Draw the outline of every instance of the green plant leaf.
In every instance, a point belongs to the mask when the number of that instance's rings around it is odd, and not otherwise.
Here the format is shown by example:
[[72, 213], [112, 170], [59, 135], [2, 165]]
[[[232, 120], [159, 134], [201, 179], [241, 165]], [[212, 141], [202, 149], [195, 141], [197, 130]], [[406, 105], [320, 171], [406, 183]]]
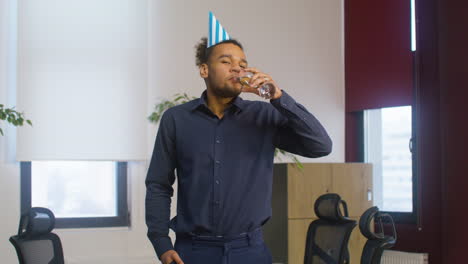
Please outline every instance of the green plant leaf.
[[4, 135], [3, 130], [0, 128], [0, 133], [3, 137]]
[[295, 167], [299, 169], [301, 171], [303, 171], [303, 167], [304, 168], [302, 163], [300, 162], [296, 156], [291, 154], [292, 158], [294, 162]]
[[183, 95], [179, 95], [181, 96], [177, 96], [174, 100], [174, 101], [178, 101], [185, 98], [184, 97]]
[[[32, 126], [32, 122], [29, 120], [25, 120], [24, 115], [24, 113], [21, 113], [13, 109], [16, 107], [8, 108], [4, 108], [4, 104], [0, 104], [0, 120], [4, 120], [14, 126], [23, 126], [25, 121], [30, 125]], [[2, 129], [0, 133], [3, 137], [4, 133], [3, 130]]]

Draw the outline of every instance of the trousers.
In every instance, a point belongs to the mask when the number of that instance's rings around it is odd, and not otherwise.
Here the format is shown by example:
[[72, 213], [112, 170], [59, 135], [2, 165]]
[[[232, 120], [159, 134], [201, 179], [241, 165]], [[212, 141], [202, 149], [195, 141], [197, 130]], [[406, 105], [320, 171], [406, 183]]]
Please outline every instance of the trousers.
[[271, 253], [264, 242], [261, 227], [253, 231], [230, 237], [217, 236], [179, 235], [176, 236], [175, 249], [185, 264], [272, 264], [272, 258]]

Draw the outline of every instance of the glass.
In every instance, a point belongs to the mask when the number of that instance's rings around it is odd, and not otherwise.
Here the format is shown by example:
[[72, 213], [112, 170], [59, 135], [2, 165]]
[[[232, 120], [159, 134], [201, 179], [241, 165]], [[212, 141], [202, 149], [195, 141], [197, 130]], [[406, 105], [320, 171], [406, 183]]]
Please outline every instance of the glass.
[[32, 161], [32, 169], [31, 182], [32, 186], [31, 202], [32, 206], [39, 206], [46, 207], [52, 210], [57, 217], [109, 217], [117, 215], [117, 205], [116, 166], [115, 162], [109, 161]]
[[385, 108], [365, 111], [365, 161], [373, 163], [374, 183], [374, 202], [382, 211], [401, 212], [412, 212], [413, 208], [412, 156], [409, 146], [412, 133], [411, 128], [411, 106]]
[[[271, 99], [274, 93], [274, 86], [270, 83], [265, 83], [258, 88], [257, 89], [258, 91], [260, 96], [265, 99]], [[255, 87], [251, 87], [249, 84], [250, 79], [255, 75], [251, 72], [244, 72], [242, 73], [241, 73], [238, 79], [241, 84], [248, 86], [252, 88], [257, 88]]]

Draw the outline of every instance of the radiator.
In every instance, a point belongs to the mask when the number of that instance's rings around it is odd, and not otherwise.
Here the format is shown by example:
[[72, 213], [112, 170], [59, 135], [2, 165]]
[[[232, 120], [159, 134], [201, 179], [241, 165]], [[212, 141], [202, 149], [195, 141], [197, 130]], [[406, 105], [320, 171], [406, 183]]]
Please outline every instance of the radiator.
[[398, 251], [390, 250], [385, 250], [383, 253], [380, 264], [428, 264], [428, 254], [426, 253], [414, 253]]

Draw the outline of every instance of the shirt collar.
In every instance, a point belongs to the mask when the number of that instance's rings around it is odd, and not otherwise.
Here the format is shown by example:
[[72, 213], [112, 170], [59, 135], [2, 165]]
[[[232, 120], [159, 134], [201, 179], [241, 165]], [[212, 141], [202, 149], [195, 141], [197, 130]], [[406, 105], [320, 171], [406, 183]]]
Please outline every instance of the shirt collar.
[[[205, 90], [201, 95], [200, 97], [193, 106], [191, 110], [195, 110], [202, 106], [206, 108], [208, 108], [206, 101], [207, 97], [207, 91]], [[243, 110], [244, 106], [244, 100], [239, 96], [237, 96], [232, 103], [232, 105], [236, 107], [238, 111], [235, 112], [237, 112]]]

